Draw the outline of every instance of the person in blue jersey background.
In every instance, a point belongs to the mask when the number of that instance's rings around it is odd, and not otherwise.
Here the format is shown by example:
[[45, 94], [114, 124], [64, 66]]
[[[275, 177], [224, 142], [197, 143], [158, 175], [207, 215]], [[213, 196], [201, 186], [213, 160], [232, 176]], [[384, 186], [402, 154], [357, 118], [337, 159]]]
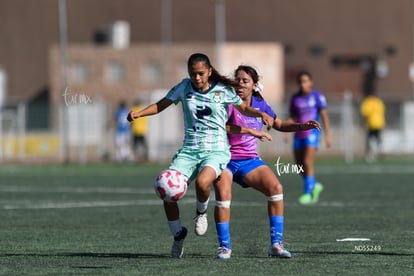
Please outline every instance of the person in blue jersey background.
[[[169, 169], [179, 171], [188, 179], [188, 184], [194, 179], [197, 199], [196, 203], [195, 230], [196, 235], [202, 235], [206, 233], [208, 224], [206, 212], [210, 195], [210, 186], [226, 166], [230, 159], [230, 154], [226, 130], [226, 124], [228, 117], [228, 107], [233, 104], [239, 111], [248, 116], [260, 117], [269, 128], [273, 126], [273, 118], [267, 114], [256, 110], [245, 104], [236, 93], [234, 89], [238, 85], [235, 81], [220, 74], [211, 64], [207, 55], [200, 53], [195, 53], [189, 57], [187, 65], [189, 77], [184, 79], [170, 90], [167, 95], [156, 103], [150, 105], [139, 111], [129, 111], [128, 120], [132, 121], [140, 117], [153, 115], [161, 112], [172, 104], [182, 103], [185, 132], [183, 145], [174, 156]], [[169, 229], [174, 238], [171, 252], [171, 256], [175, 258], [181, 258], [184, 252], [183, 247], [184, 240], [187, 235], [187, 229], [181, 225], [178, 203], [163, 201]]]
[[125, 101], [121, 101], [115, 113], [115, 159], [118, 162], [123, 162], [128, 160], [131, 158], [130, 137], [130, 124], [126, 117], [129, 111], [127, 108]]
[[[297, 79], [299, 90], [290, 98], [290, 116], [288, 120], [295, 121], [302, 123], [311, 120], [319, 121], [319, 117], [322, 121], [323, 125], [325, 143], [328, 148], [331, 146], [330, 127], [326, 99], [322, 93], [313, 89], [313, 80], [311, 74], [306, 71], [298, 72]], [[304, 170], [303, 175], [303, 193], [299, 198], [299, 203], [303, 205], [313, 204], [318, 202], [320, 193], [325, 189], [322, 184], [316, 180], [315, 176], [314, 163], [315, 156], [319, 146], [320, 132], [314, 129], [294, 133], [293, 147], [294, 155], [296, 163], [303, 166]], [[286, 133], [285, 139], [287, 142], [288, 138]]]

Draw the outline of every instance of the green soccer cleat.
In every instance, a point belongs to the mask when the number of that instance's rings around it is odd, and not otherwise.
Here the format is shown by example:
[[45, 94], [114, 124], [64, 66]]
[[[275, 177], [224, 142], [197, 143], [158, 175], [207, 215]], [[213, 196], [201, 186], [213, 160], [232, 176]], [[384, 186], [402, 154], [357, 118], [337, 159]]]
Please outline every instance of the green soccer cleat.
[[309, 205], [314, 203], [313, 199], [311, 194], [304, 194], [299, 197], [299, 203], [303, 205]]
[[311, 193], [313, 202], [316, 203], [318, 202], [320, 194], [324, 189], [323, 185], [321, 183], [317, 182], [315, 185], [315, 186]]

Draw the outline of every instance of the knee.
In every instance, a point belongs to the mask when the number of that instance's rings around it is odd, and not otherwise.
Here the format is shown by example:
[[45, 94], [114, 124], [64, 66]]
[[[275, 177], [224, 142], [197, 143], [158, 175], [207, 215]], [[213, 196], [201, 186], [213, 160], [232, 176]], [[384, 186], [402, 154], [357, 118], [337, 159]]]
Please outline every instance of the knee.
[[195, 187], [198, 195], [202, 195], [206, 196], [210, 195], [210, 185], [213, 183], [204, 180], [202, 179], [196, 179], [195, 183]]
[[232, 197], [231, 190], [223, 189], [217, 189], [217, 187], [215, 188], [215, 192], [216, 200], [219, 201], [227, 201], [231, 200]]
[[204, 178], [197, 178], [195, 182], [197, 188], [198, 187], [200, 189], [204, 190], [209, 188], [209, 187], [212, 183], [208, 181]]
[[272, 188], [271, 186], [268, 193], [270, 196], [274, 195], [283, 194], [283, 187], [281, 183], [277, 183], [277, 184], [272, 186]]

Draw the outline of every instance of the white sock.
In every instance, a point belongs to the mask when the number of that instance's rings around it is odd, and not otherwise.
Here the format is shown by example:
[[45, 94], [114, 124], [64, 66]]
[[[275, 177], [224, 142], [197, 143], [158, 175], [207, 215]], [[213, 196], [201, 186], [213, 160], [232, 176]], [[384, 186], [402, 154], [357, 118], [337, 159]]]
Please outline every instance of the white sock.
[[167, 221], [168, 226], [170, 231], [173, 236], [176, 236], [182, 229], [182, 227], [180, 219], [176, 219], [178, 220], [171, 221]]
[[197, 198], [196, 205], [197, 211], [200, 213], [205, 213], [207, 210], [209, 201], [209, 197], [205, 202], [200, 202]]

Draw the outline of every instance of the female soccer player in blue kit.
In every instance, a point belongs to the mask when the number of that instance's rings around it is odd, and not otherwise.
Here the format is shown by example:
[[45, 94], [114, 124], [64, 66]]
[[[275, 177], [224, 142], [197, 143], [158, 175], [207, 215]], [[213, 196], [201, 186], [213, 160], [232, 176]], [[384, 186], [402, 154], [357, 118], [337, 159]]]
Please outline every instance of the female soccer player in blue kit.
[[[300, 122], [304, 122], [308, 120], [314, 120], [318, 121], [320, 116], [323, 122], [326, 147], [330, 148], [331, 144], [329, 121], [328, 115], [326, 110], [327, 106], [325, 96], [320, 92], [313, 89], [313, 82], [311, 74], [305, 70], [297, 75], [297, 82], [299, 86], [299, 91], [292, 96], [290, 102], [290, 117], [288, 120]], [[303, 205], [313, 204], [318, 202], [320, 194], [324, 189], [322, 184], [315, 180], [314, 161], [319, 144], [320, 132], [313, 129], [308, 131], [296, 132], [294, 136], [293, 146], [296, 163], [303, 166], [304, 170], [303, 177], [303, 193], [299, 198], [299, 203]], [[284, 137], [287, 141], [287, 136]]]

